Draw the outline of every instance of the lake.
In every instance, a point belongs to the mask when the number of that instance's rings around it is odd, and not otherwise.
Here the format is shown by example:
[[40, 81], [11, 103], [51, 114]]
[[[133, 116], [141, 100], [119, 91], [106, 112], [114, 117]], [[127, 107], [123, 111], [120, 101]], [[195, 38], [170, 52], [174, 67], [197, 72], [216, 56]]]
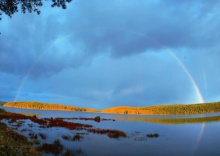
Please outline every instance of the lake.
[[[124, 155], [131, 156], [136, 155], [140, 156], [144, 155], [173, 156], [205, 156], [210, 155], [215, 156], [220, 156], [220, 137], [219, 133], [220, 127], [220, 113], [209, 114], [207, 115], [173, 116], [127, 115], [120, 115], [96, 113], [77, 112], [57, 111], [35, 110], [0, 107], [10, 112], [23, 113], [40, 114], [39, 119], [54, 117], [53, 118], [59, 117], [64, 118], [78, 118], [82, 117], [89, 118], [93, 118], [97, 116], [107, 119], [113, 119], [116, 121], [110, 120], [101, 120], [99, 123], [92, 120], [66, 119], [66, 121], [92, 125], [93, 127], [102, 129], [119, 130], [126, 133], [128, 137], [111, 138], [107, 135], [95, 134], [82, 129], [80, 130], [71, 130], [61, 127], [57, 127], [41, 128], [37, 123], [33, 123], [29, 120], [27, 120], [19, 127], [15, 130], [26, 136], [30, 139], [30, 133], [38, 134], [38, 140], [40, 140], [40, 144], [51, 143], [58, 139], [63, 146], [62, 152], [56, 155], [63, 155], [66, 150], [72, 155], [94, 156], [103, 155], [107, 156]], [[66, 137], [69, 136], [74, 136], [79, 133], [82, 138], [73, 140]], [[14, 124], [6, 120], [1, 121], [5, 123], [10, 127], [15, 128]], [[46, 135], [46, 140], [39, 137], [40, 133]], [[55, 155], [51, 153], [44, 153], [44, 155]], [[155, 138], [153, 134], [159, 134]], [[152, 134], [153, 136], [151, 137], [146, 134]]]

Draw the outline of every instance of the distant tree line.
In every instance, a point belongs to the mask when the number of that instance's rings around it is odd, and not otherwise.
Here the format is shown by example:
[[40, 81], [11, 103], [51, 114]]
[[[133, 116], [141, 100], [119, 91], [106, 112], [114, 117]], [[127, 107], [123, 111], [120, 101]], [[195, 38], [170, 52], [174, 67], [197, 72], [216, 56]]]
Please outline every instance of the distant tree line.
[[202, 114], [211, 113], [220, 112], [220, 102], [215, 102], [213, 103], [199, 104], [181, 105], [175, 105], [157, 106], [153, 106], [142, 108], [144, 110], [153, 112], [152, 114], [170, 115], [180, 115], [197, 114]]

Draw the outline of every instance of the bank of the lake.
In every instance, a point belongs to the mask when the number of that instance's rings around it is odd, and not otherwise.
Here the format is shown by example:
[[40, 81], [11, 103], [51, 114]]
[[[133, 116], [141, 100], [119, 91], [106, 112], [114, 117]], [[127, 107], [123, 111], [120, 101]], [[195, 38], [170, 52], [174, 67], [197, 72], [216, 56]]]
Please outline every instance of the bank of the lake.
[[[153, 155], [186, 156], [184, 155], [193, 156], [220, 155], [220, 150], [218, 146], [220, 143], [219, 131], [220, 127], [220, 113], [193, 115], [168, 115], [164, 116], [150, 115], [109, 114], [107, 113], [94, 113], [84, 112], [66, 111], [23, 109], [5, 107], [0, 107], [3, 108], [8, 112], [16, 113], [16, 118], [7, 118], [0, 120], [15, 131], [25, 136], [30, 140], [33, 141], [37, 138], [39, 142], [40, 149], [43, 155], [48, 155], [52, 156], [59, 155], [70, 154], [78, 156], [87, 155], [107, 155], [111, 156], [120, 155], [125, 155], [129, 156], [136, 155]], [[100, 116], [100, 122], [95, 121], [95, 116]], [[22, 114], [32, 114], [32, 116], [26, 117]], [[36, 114], [40, 114], [40, 116], [33, 117]], [[76, 128], [75, 125], [81, 126]], [[106, 119], [113, 119], [111, 120], [104, 120]]]
[[[31, 156], [40, 156], [41, 154], [33, 147], [33, 143], [28, 141], [26, 137], [16, 132], [9, 128], [8, 127], [7, 125], [1, 122], [0, 123], [0, 155], [3, 156], [17, 156], [15, 155], [24, 156], [22, 155]], [[3, 109], [0, 109], [0, 119], [1, 121], [1, 116], [7, 114]]]

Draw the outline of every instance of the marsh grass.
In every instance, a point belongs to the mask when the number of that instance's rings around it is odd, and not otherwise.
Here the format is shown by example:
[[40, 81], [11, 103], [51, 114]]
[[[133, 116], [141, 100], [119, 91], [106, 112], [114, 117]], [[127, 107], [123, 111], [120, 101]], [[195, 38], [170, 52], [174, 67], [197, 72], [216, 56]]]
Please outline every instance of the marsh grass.
[[47, 136], [46, 138], [46, 134], [40, 133], [39, 132], [39, 137], [40, 135], [41, 139], [46, 140]]
[[39, 156], [41, 155], [36, 149], [32, 147], [32, 143], [28, 142], [27, 138], [15, 132], [14, 132], [8, 128], [5, 124], [0, 122], [0, 155], [3, 156], [15, 156], [20, 155], [18, 156], [28, 155], [35, 156]]
[[125, 133], [122, 131], [116, 130], [102, 129], [96, 128], [98, 129], [92, 128], [90, 129], [88, 129], [88, 131], [96, 134], [105, 134], [109, 137], [112, 138], [114, 138], [125, 137], [123, 138], [127, 137], [126, 133]]

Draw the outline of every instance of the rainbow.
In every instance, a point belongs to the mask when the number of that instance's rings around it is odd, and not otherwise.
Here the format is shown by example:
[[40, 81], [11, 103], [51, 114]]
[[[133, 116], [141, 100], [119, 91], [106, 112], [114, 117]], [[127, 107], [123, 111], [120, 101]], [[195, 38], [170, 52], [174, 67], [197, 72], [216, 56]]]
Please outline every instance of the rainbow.
[[203, 103], [205, 102], [201, 92], [198, 85], [197, 84], [189, 71], [177, 55], [168, 49], [168, 51], [175, 59], [181, 66], [182, 68], [185, 72], [189, 78], [193, 85], [198, 98], [198, 103]]
[[24, 77], [23, 77], [17, 90], [13, 101], [15, 102], [17, 99], [21, 90], [22, 90], [22, 88], [24, 85], [29, 76], [34, 68], [37, 64], [38, 62], [42, 57], [44, 53], [41, 53], [37, 58], [28, 69]]
[[[176, 54], [171, 51], [169, 51], [169, 52], [181, 66], [189, 78], [193, 85], [196, 93], [199, 100], [198, 102], [201, 103], [205, 103], [204, 99], [200, 90], [197, 84], [192, 76], [189, 71], [183, 63], [179, 58], [179, 56], [178, 58]], [[198, 147], [202, 139], [202, 137], [204, 133], [206, 125], [205, 123], [202, 123], [202, 127], [199, 135], [199, 138], [195, 147], [195, 152]]]
[[[50, 47], [53, 47], [56, 43], [58, 41], [62, 39], [64, 39], [76, 34], [84, 32], [88, 32], [96, 30], [106, 30], [111, 29], [115, 30], [124, 31], [128, 33], [132, 33], [137, 35], [142, 36], [142, 37], [152, 41], [166, 50], [176, 61], [182, 68], [191, 82], [194, 88], [195, 92], [196, 95], [198, 99], [198, 103], [203, 103], [205, 102], [201, 92], [198, 85], [197, 84], [190, 72], [185, 65], [177, 55], [170, 49], [159, 42], [151, 38], [144, 34], [137, 31], [128, 29], [111, 27], [99, 27], [101, 28], [96, 28], [84, 30], [75, 31], [75, 32], [61, 37], [53, 41]], [[15, 96], [14, 101], [16, 101], [22, 88], [24, 85], [30, 74], [39, 61], [45, 53], [47, 51], [43, 51], [38, 57], [35, 62], [33, 62], [29, 69], [28, 69], [26, 74], [22, 80], [18, 88]], [[200, 142], [202, 138], [205, 128], [205, 123], [203, 123], [202, 126], [198, 141], [197, 145], [197, 147]]]

